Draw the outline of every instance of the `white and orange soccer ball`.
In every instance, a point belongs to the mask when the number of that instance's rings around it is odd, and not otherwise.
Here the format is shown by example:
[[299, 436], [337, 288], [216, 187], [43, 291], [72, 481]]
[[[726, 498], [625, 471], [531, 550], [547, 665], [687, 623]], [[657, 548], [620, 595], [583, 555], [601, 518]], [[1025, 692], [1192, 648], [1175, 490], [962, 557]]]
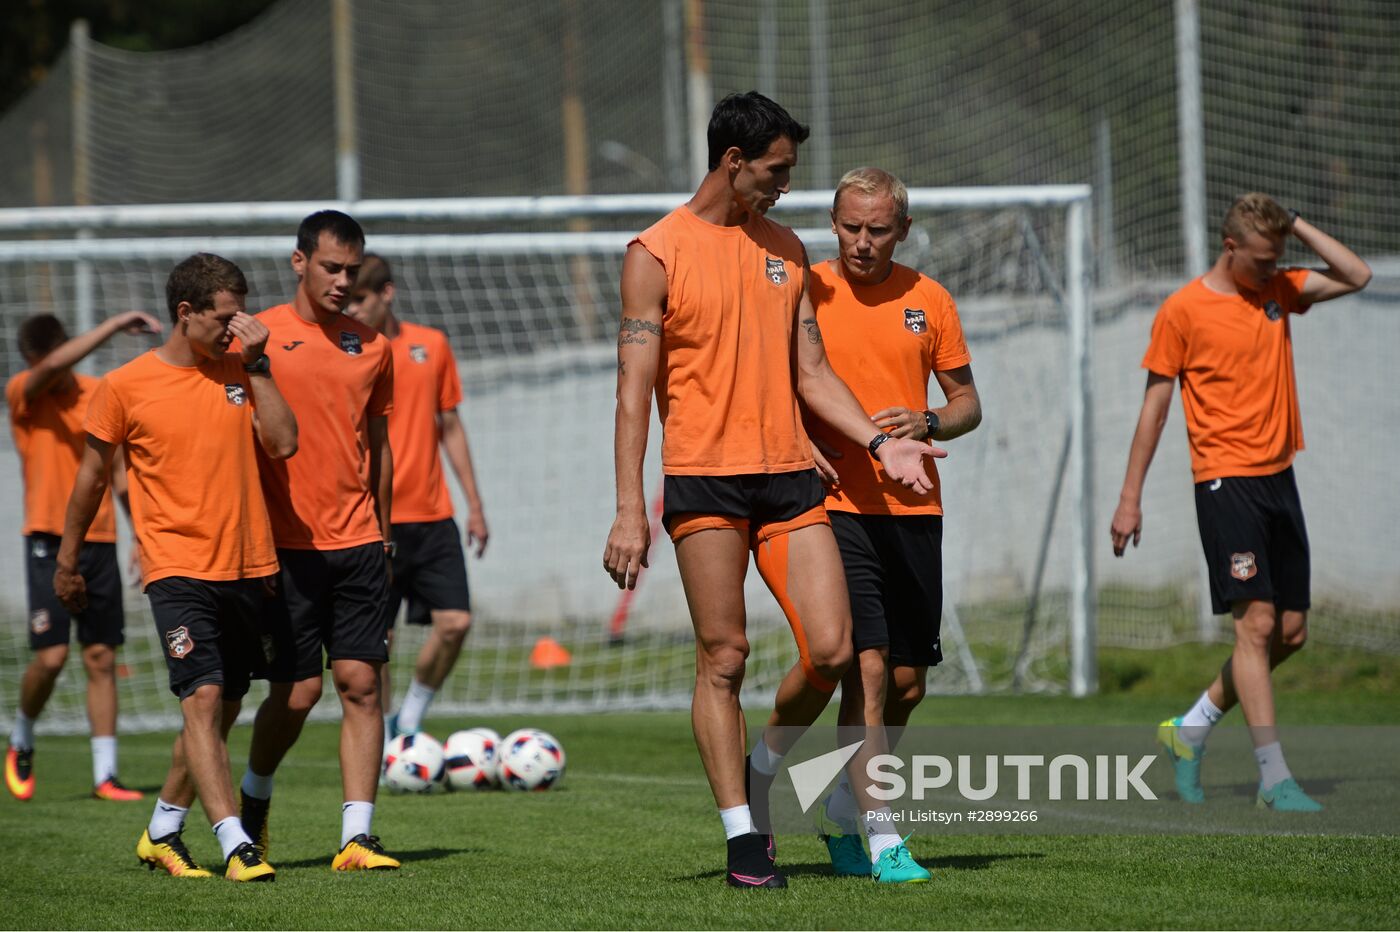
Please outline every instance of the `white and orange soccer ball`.
[[498, 782], [497, 750], [500, 742], [499, 736], [489, 729], [475, 728], [456, 732], [449, 736], [444, 746], [446, 778], [447, 785], [453, 790], [483, 790], [495, 787]]
[[537, 729], [525, 728], [511, 733], [504, 738], [500, 747], [498, 771], [501, 785], [509, 789], [539, 791], [545, 790], [557, 784], [565, 771], [566, 757], [562, 745], [552, 735]]
[[386, 749], [383, 761], [383, 775], [385, 784], [395, 791], [407, 793], [422, 793], [429, 792], [441, 785], [444, 774], [444, 749], [441, 743], [426, 733], [401, 735], [391, 740]]

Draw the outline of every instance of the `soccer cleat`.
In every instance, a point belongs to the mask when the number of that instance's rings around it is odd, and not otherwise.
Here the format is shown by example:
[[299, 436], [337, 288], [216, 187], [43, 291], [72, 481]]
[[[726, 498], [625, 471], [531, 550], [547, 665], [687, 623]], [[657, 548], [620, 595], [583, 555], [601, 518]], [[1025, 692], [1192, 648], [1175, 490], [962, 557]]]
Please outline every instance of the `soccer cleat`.
[[786, 878], [770, 858], [770, 843], [764, 835], [750, 833], [729, 839], [727, 845], [728, 849], [726, 883], [730, 886], [738, 888], [761, 888], [778, 889], [787, 887]]
[[270, 799], [264, 800], [250, 796], [240, 790], [241, 803], [240, 808], [240, 822], [245, 832], [253, 841], [261, 858], [266, 859], [270, 845], [269, 822]]
[[7, 751], [5, 761], [5, 782], [10, 793], [19, 801], [28, 801], [33, 797], [35, 782], [33, 772], [33, 749], [22, 749], [10, 746]]
[[871, 863], [858, 834], [847, 833], [843, 827], [826, 813], [829, 797], [815, 808], [815, 819], [818, 836], [825, 844], [831, 859], [835, 876], [868, 876], [871, 871]]
[[151, 839], [148, 831], [144, 831], [136, 847], [136, 853], [140, 863], [144, 863], [151, 871], [161, 868], [171, 876], [191, 878], [205, 878], [212, 877], [212, 873], [202, 868], [195, 862], [184, 844], [179, 832], [170, 833], [156, 840]]
[[112, 776], [105, 780], [94, 788], [93, 793], [94, 798], [111, 801], [126, 802], [138, 801], [144, 798], [144, 794], [139, 791], [126, 788], [116, 777]]
[[1204, 795], [1200, 780], [1201, 761], [1205, 751], [1204, 746], [1196, 747], [1182, 740], [1180, 733], [1182, 718], [1178, 716], [1161, 723], [1158, 728], [1157, 739], [1164, 749], [1173, 767], [1176, 787], [1180, 800], [1189, 803], [1203, 803]]
[[[745, 796], [749, 804], [752, 822], [764, 841], [764, 847], [770, 864], [776, 862], [776, 837], [770, 832], [769, 817], [769, 796], [774, 776], [759, 774], [752, 766], [751, 755], [745, 757]], [[759, 787], [758, 797], [756, 802], [753, 787], [755, 781]]]
[[385, 726], [385, 739], [386, 743], [396, 737], [403, 733], [399, 728], [398, 720], [398, 714], [394, 713], [386, 719]]
[[275, 869], [261, 857], [253, 844], [249, 842], [243, 842], [231, 853], [227, 861], [225, 875], [226, 879], [239, 882], [275, 882]]
[[371, 836], [362, 833], [351, 839], [334, 858], [332, 868], [336, 871], [391, 870], [400, 868], [400, 862], [386, 854], [377, 836]]
[[1257, 808], [1283, 812], [1322, 812], [1324, 807], [1307, 795], [1293, 778], [1289, 777], [1268, 789], [1260, 788], [1256, 801]]
[[[928, 882], [931, 878], [931, 873], [917, 863], [903, 842], [885, 849], [872, 865], [869, 873], [877, 883], [919, 883]], [[907, 835], [904, 841], [909, 840]]]

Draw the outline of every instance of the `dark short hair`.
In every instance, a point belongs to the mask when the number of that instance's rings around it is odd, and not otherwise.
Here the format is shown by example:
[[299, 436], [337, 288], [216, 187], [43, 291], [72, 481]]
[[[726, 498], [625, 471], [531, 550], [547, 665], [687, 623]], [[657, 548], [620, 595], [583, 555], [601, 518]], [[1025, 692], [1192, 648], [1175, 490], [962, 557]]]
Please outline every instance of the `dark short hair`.
[[328, 232], [336, 242], [346, 245], [363, 247], [365, 240], [364, 232], [359, 223], [345, 213], [335, 210], [322, 210], [307, 216], [301, 223], [298, 230], [296, 248], [309, 258], [318, 246], [322, 232]]
[[42, 358], [68, 340], [68, 336], [62, 323], [54, 314], [44, 313], [27, 318], [20, 326], [17, 339], [19, 351], [27, 359]]
[[376, 293], [381, 292], [385, 286], [393, 281], [390, 265], [382, 256], [374, 253], [365, 253], [353, 290], [355, 294], [372, 291]]
[[245, 276], [236, 264], [222, 257], [207, 253], [197, 253], [183, 260], [173, 268], [166, 282], [167, 306], [172, 323], [178, 323], [178, 306], [187, 301], [195, 311], [203, 311], [213, 307], [215, 296], [224, 290], [239, 296], [246, 296], [248, 288]]
[[737, 146], [745, 159], [755, 159], [763, 155], [777, 138], [787, 137], [795, 144], [804, 143], [810, 134], [809, 128], [797, 122], [783, 107], [757, 91], [740, 94], [731, 94], [720, 101], [713, 110], [707, 130], [709, 169], [714, 171], [727, 149]]

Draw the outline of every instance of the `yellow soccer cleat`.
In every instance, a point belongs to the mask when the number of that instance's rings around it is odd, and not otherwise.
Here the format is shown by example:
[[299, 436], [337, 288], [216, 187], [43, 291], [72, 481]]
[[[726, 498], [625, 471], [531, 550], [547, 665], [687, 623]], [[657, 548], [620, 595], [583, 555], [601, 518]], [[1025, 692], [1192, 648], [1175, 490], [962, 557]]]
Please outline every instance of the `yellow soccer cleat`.
[[145, 864], [152, 871], [161, 868], [171, 876], [190, 878], [212, 878], [212, 873], [199, 866], [193, 859], [183, 842], [179, 832], [171, 833], [153, 841], [150, 837], [148, 831], [144, 831], [136, 847], [136, 853], [140, 862]]
[[35, 784], [33, 772], [33, 749], [20, 749], [10, 745], [7, 751], [5, 761], [5, 778], [6, 786], [14, 797], [22, 802], [32, 799]]
[[226, 879], [239, 882], [271, 882], [275, 880], [275, 869], [262, 859], [251, 842], [243, 842], [231, 853], [227, 861], [225, 875]]
[[336, 871], [389, 870], [399, 869], [401, 865], [399, 861], [385, 854], [378, 837], [360, 834], [350, 840], [334, 858], [332, 868]]
[[1173, 768], [1175, 784], [1180, 798], [1184, 803], [1199, 804], [1205, 800], [1200, 778], [1201, 760], [1204, 754], [1204, 747], [1196, 747], [1181, 738], [1182, 720], [1179, 716], [1163, 721], [1158, 727], [1157, 740], [1166, 753]]

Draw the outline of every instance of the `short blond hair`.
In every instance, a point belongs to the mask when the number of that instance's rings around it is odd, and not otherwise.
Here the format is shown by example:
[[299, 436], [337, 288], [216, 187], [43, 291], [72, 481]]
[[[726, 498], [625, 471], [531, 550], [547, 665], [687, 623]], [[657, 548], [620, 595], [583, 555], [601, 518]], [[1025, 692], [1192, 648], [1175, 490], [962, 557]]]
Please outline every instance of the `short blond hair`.
[[1229, 238], [1241, 243], [1250, 231], [1277, 238], [1287, 237], [1292, 228], [1292, 219], [1289, 213], [1271, 197], [1262, 193], [1252, 192], [1237, 197], [1226, 213], [1221, 230], [1222, 239]]
[[833, 210], [837, 210], [843, 191], [852, 190], [871, 196], [886, 195], [893, 200], [898, 220], [902, 220], [909, 216], [909, 203], [907, 190], [904, 184], [893, 174], [875, 167], [862, 167], [846, 172], [837, 185], [833, 202]]

